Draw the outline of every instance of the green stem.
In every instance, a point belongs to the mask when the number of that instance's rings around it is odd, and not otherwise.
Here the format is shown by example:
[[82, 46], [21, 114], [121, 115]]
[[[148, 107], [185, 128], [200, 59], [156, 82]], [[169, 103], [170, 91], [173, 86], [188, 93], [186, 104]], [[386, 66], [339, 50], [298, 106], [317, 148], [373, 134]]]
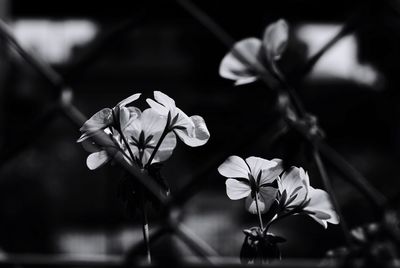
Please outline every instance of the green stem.
[[259, 224], [262, 232], [264, 230], [262, 218], [261, 213], [259, 208], [258, 199], [259, 194], [257, 192], [255, 198], [256, 208], [259, 220]]

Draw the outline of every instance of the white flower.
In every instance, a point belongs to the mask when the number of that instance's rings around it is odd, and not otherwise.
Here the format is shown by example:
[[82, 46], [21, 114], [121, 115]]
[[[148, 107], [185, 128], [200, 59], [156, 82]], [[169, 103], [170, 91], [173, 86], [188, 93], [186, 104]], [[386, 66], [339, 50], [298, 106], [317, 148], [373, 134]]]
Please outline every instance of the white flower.
[[[87, 139], [82, 142], [82, 144], [86, 151], [91, 153], [87, 158], [86, 162], [88, 169], [92, 170], [96, 169], [102, 166], [108, 162], [112, 159], [104, 148], [107, 147], [114, 147], [116, 150], [123, 151], [126, 155], [127, 151], [124, 145], [118, 132], [111, 133], [110, 129], [105, 129], [105, 133], [109, 135], [111, 139], [102, 141], [105, 142], [101, 146], [93, 144]], [[129, 161], [127, 155], [124, 157]]]
[[[137, 93], [132, 95], [118, 103], [113, 109], [105, 108], [99, 111], [86, 121], [80, 129], [82, 134], [77, 142], [83, 144], [84, 148], [88, 150], [91, 154], [87, 158], [86, 164], [91, 171], [103, 165], [112, 159], [104, 148], [107, 147], [113, 147], [121, 151], [125, 154], [125, 158], [130, 162], [127, 153], [127, 149], [122, 140], [121, 134], [132, 121], [139, 117], [141, 113], [139, 109], [135, 107], [125, 107], [129, 104], [139, 98], [141, 94]], [[92, 146], [91, 142], [87, 141], [88, 138], [96, 134], [99, 131], [103, 131], [110, 136], [110, 140], [104, 140], [103, 143], [96, 146]]]
[[221, 175], [227, 177], [226, 184], [226, 191], [229, 198], [235, 200], [246, 198], [246, 208], [252, 213], [257, 214], [256, 197], [258, 204], [261, 214], [267, 212], [272, 204], [275, 200], [278, 192], [277, 185], [274, 184], [283, 170], [278, 161], [271, 160], [267, 160], [257, 157], [250, 157], [245, 160], [237, 156], [230, 156], [224, 163], [219, 166], [218, 170]]
[[[166, 122], [166, 118], [157, 113], [154, 109], [148, 108], [141, 113], [139, 117], [132, 121], [130, 125], [126, 129], [125, 133], [128, 138], [132, 152], [139, 163], [143, 167], [148, 164], [149, 159], [162, 135]], [[176, 139], [175, 134], [170, 132], [165, 136], [152, 161], [152, 163], [164, 161], [170, 157], [176, 145]]]
[[[219, 72], [222, 77], [235, 81], [235, 85], [247, 84], [256, 81], [259, 77], [260, 72], [257, 68], [258, 65], [263, 65], [265, 70], [270, 70], [277, 71], [275, 61], [280, 59], [281, 55], [285, 51], [289, 37], [288, 32], [288, 24], [283, 20], [281, 19], [276, 22], [269, 25], [264, 32], [263, 39], [251, 38], [244, 39], [235, 43], [232, 49], [223, 59], [220, 65]], [[268, 72], [263, 74], [268, 76], [269, 81], [274, 79], [270, 72]]]
[[120, 128], [123, 130], [129, 125], [131, 121], [137, 118], [140, 114], [140, 110], [134, 107], [126, 107], [126, 106], [139, 98], [141, 94], [137, 93], [138, 94], [134, 94], [120, 102], [113, 108], [105, 108], [94, 114], [91, 118], [86, 121], [80, 129], [82, 134], [77, 143], [81, 142], [94, 135], [97, 131], [105, 129], [109, 127]]
[[200, 146], [205, 144], [209, 140], [210, 135], [204, 120], [201, 116], [196, 115], [189, 117], [180, 109], [175, 105], [175, 101], [171, 98], [165, 94], [159, 91], [154, 91], [154, 97], [156, 101], [147, 98], [147, 102], [154, 111], [168, 118], [167, 123], [168, 121], [168, 131], [173, 131], [183, 142], [189, 146], [194, 147]]
[[326, 228], [327, 228], [327, 223], [338, 224], [339, 220], [338, 216], [334, 210], [329, 198], [329, 194], [320, 189], [316, 189], [311, 186], [309, 182], [309, 177], [303, 168], [293, 167], [289, 170], [284, 172], [284, 173], [278, 182], [279, 188], [279, 201], [280, 205], [285, 211], [289, 211], [297, 209], [300, 209], [300, 212], [304, 212]]

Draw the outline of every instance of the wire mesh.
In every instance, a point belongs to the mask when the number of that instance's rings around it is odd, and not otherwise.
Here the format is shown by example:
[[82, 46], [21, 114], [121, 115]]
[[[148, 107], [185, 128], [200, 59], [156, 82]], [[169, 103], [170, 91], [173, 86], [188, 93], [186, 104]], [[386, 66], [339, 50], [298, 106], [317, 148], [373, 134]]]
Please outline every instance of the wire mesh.
[[[117, 150], [107, 147], [107, 153], [113, 156], [116, 162], [131, 175], [131, 178], [147, 189], [164, 207], [163, 221], [166, 227], [154, 230], [149, 237], [151, 243], [165, 235], [174, 235], [180, 239], [207, 264], [218, 264], [215, 258], [219, 254], [181, 222], [177, 216], [195, 193], [201, 191], [202, 178], [219, 164], [226, 154], [216, 157], [200, 170], [199, 174], [194, 174], [191, 181], [173, 196], [166, 196], [161, 194], [160, 187], [135, 167], [127, 163], [121, 153]], [[37, 119], [32, 125], [32, 135], [29, 140], [24, 141], [8, 150], [0, 160], [0, 166], [26, 148], [33, 139], [41, 133], [33, 129], [36, 124], [45, 125], [54, 116], [64, 115], [73, 122], [75, 128], [79, 128], [85, 121], [86, 117], [73, 102], [73, 89], [67, 85], [66, 80], [47, 64], [43, 62], [34, 55], [22, 48], [13, 35], [4, 21], [0, 21], [0, 34], [10, 46], [54, 88], [54, 104]], [[369, 184], [368, 181], [320, 138], [309, 134], [309, 128], [303, 126], [297, 122], [286, 121], [287, 125], [277, 127], [277, 129], [270, 130], [271, 143], [289, 127], [298, 131], [315, 148], [314, 155], [326, 188], [334, 198], [334, 191], [329, 184], [330, 180], [324, 166], [322, 158], [341, 172], [343, 176], [347, 180], [363, 193], [379, 211], [384, 208], [387, 202], [386, 198]], [[125, 258], [109, 257], [102, 259], [66, 259], [61, 257], [19, 256], [3, 256], [0, 260], [0, 264], [68, 266], [86, 266], [90, 267], [99, 266], [116, 266], [131, 265], [137, 261], [135, 258], [138, 252], [143, 251], [144, 243], [142, 241], [132, 247]], [[104, 47], [114, 38], [130, 30], [133, 25], [137, 26], [137, 22], [127, 21], [121, 23], [110, 31], [102, 35], [95, 43], [95, 48], [91, 47], [87, 48], [88, 53], [82, 56], [66, 75], [68, 80], [72, 79], [87, 65], [96, 60]], [[178, 4], [190, 14], [228, 48], [232, 46], [235, 40], [204, 11], [200, 10], [191, 0], [177, 0]], [[342, 28], [340, 32], [335, 36], [299, 70], [295, 72], [288, 80], [295, 83], [303, 78], [332, 46], [356, 27], [360, 16], [353, 16]], [[300, 120], [306, 120], [308, 115], [300, 99], [292, 88], [286, 84], [280, 93], [289, 96], [292, 105], [296, 107]], [[247, 146], [249, 140], [253, 141], [265, 134], [264, 126], [261, 126], [262, 131], [254, 131], [254, 136], [243, 143], [243, 147]], [[99, 133], [92, 138], [98, 144], [104, 144], [108, 137], [103, 133]], [[235, 51], [245, 64], [249, 62], [247, 56], [239, 51]], [[342, 217], [343, 235], [350, 241], [344, 219]], [[258, 68], [261, 74], [266, 73], [261, 64]], [[268, 85], [271, 81], [264, 74], [263, 79]], [[336, 211], [340, 212], [340, 208], [335, 200]], [[296, 266], [300, 266], [297, 261]]]

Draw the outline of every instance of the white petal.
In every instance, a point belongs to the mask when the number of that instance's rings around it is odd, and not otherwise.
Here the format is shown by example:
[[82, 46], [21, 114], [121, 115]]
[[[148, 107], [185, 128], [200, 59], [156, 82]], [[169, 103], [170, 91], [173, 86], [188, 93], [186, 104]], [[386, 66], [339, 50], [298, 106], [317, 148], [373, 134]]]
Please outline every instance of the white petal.
[[[257, 209], [257, 205], [255, 199], [250, 196], [252, 195], [250, 195], [246, 198], [245, 203], [246, 208], [250, 213], [254, 214], [258, 214]], [[260, 197], [258, 197], [258, 207], [260, 211], [260, 213], [264, 213], [267, 211], [266, 208], [265, 203], [262, 201]]]
[[300, 166], [299, 170], [299, 174], [300, 178], [305, 184], [307, 188], [311, 187], [310, 185], [308, 173], [302, 168]]
[[194, 126], [194, 128], [190, 127], [182, 130], [183, 129], [175, 129], [174, 131], [181, 140], [187, 145], [192, 147], [196, 147], [204, 145], [208, 140], [210, 138], [210, 134], [205, 123], [204, 119], [200, 116], [194, 115], [196, 116], [191, 116], [190, 119]]
[[248, 179], [248, 175], [250, 171], [245, 161], [241, 158], [237, 156], [230, 156], [227, 160], [218, 167], [218, 170], [221, 175], [230, 178], [244, 178]]
[[121, 106], [119, 114], [119, 118], [121, 129], [125, 129], [130, 121], [130, 110], [126, 107]]
[[248, 196], [251, 192], [250, 186], [242, 182], [235, 179], [227, 179], [226, 182], [226, 192], [228, 196], [231, 200], [236, 200], [244, 198]]
[[277, 163], [274, 161], [267, 160], [259, 157], [249, 157], [245, 159], [250, 168], [252, 174], [254, 178], [258, 178], [257, 177], [261, 170], [262, 171], [267, 170], [276, 166], [277, 166]]
[[257, 76], [253, 76], [244, 78], [239, 78], [235, 81], [234, 85], [237, 86], [251, 83], [255, 82], [258, 78]]
[[264, 205], [264, 210], [260, 212], [262, 212], [263, 213], [268, 211], [273, 203], [275, 202], [278, 191], [279, 190], [273, 187], [261, 187], [259, 193], [260, 199]]
[[298, 205], [302, 203], [305, 199], [308, 194], [308, 190], [305, 185], [300, 176], [300, 169], [296, 167], [291, 167], [290, 171], [285, 171], [280, 181], [279, 185], [279, 189], [281, 193], [285, 190], [286, 190], [287, 194], [287, 199], [289, 199], [293, 196], [296, 196], [296, 198], [290, 202], [290, 206], [291, 205]]
[[262, 185], [266, 183], [271, 183], [278, 179], [280, 174], [283, 172], [283, 166], [279, 165], [276, 166], [265, 170], [264, 169], [260, 180], [260, 185]]
[[176, 142], [176, 137], [174, 133], [169, 133], [165, 138], [161, 144], [152, 162], [161, 162], [167, 160], [172, 154], [174, 149], [175, 149], [177, 141]]
[[129, 113], [129, 118], [127, 122], [123, 124], [124, 123], [121, 123], [121, 127], [123, 131], [132, 124], [132, 122], [139, 118], [140, 117], [142, 112], [141, 111], [140, 109], [136, 107], [130, 106], [131, 107], [127, 107], [124, 109], [128, 109]]
[[91, 136], [93, 133], [106, 127], [112, 123], [112, 110], [109, 108], [105, 108], [94, 114], [91, 118], [86, 121], [80, 129], [80, 130], [83, 134], [82, 135], [78, 140], [77, 142], [81, 142]]
[[155, 100], [165, 106], [168, 110], [172, 110], [176, 107], [175, 102], [174, 100], [165, 94], [160, 91], [154, 91], [154, 96]]
[[154, 135], [159, 132], [163, 131], [165, 127], [167, 122], [166, 117], [161, 115], [151, 108], [147, 108], [149, 109], [144, 110], [140, 118], [141, 124], [142, 124], [142, 128], [145, 133], [147, 138], [150, 135]]
[[167, 116], [169, 111], [168, 109], [159, 103], [153, 100], [148, 98], [146, 101], [152, 109], [153, 109], [158, 113], [161, 115]]
[[289, 29], [288, 25], [285, 20], [281, 19], [276, 22], [269, 25], [266, 29], [264, 33], [263, 40], [263, 44], [266, 50], [266, 54], [269, 60], [278, 60], [282, 54], [285, 50], [288, 42], [289, 36]]
[[[254, 38], [247, 38], [236, 43], [232, 49], [223, 59], [220, 65], [219, 74], [224, 78], [237, 81], [240, 80], [239, 84], [243, 84], [248, 83], [255, 81], [257, 77], [256, 73], [252, 67], [259, 62], [259, 53], [262, 46], [260, 39]], [[247, 62], [243, 62], [243, 59], [236, 54], [239, 54], [244, 56]]]
[[[327, 225], [322, 222], [328, 222], [334, 224], [339, 224], [339, 218], [337, 214], [334, 210], [333, 206], [330, 201], [328, 193], [320, 189], [315, 189], [311, 187], [309, 194], [310, 202], [305, 209], [309, 211], [315, 212], [315, 214], [310, 216], [325, 227]], [[331, 218], [327, 219], [326, 215], [329, 215]], [[319, 217], [317, 216], [322, 215]]]
[[87, 158], [87, 160], [86, 162], [89, 169], [92, 170], [96, 169], [109, 161], [109, 158], [106, 151], [101, 151], [90, 154]]
[[141, 93], [138, 93], [134, 94], [123, 100], [116, 105], [116, 106], [123, 107], [129, 104], [138, 99], [141, 95]]
[[174, 110], [172, 114], [172, 118], [177, 115], [177, 120], [174, 126], [179, 126], [184, 128], [188, 130], [189, 133], [194, 132], [194, 129], [195, 125], [191, 118], [185, 114], [182, 110], [178, 108], [174, 108]]

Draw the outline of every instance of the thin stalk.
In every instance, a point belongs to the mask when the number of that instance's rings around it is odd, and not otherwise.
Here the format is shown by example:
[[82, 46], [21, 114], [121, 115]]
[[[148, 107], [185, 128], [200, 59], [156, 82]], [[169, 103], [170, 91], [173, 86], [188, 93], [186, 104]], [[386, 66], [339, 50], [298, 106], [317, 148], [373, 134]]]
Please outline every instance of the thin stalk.
[[152, 260], [151, 255], [150, 245], [149, 230], [149, 226], [146, 208], [145, 207], [145, 200], [143, 194], [141, 194], [142, 212], [142, 231], [146, 248], [146, 255], [148, 263], [151, 264]]
[[259, 194], [257, 192], [255, 198], [256, 208], [259, 220], [259, 224], [262, 232], [264, 230], [262, 218], [261, 213], [259, 208], [258, 199]]

